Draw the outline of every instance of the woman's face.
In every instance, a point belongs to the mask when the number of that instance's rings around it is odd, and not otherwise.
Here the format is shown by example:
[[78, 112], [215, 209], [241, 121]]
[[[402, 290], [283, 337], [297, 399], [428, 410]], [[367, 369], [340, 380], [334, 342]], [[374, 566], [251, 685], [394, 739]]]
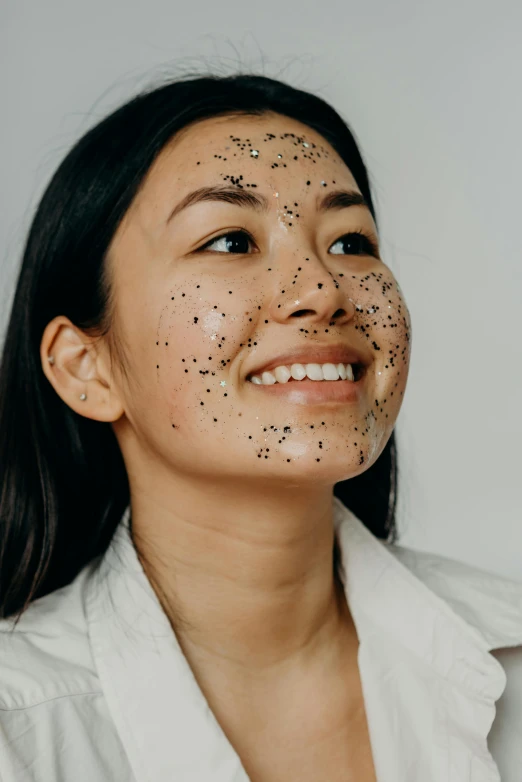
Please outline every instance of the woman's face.
[[[116, 431], [124, 425], [142, 451], [177, 472], [188, 475], [329, 485], [364, 472], [378, 457], [390, 436], [399, 411], [408, 375], [410, 348], [410, 315], [393, 274], [379, 257], [377, 231], [369, 209], [348, 195], [331, 197], [337, 191], [361, 193], [348, 167], [318, 133], [292, 119], [269, 113], [261, 117], [220, 117], [194, 124], [177, 136], [157, 159], [113, 241], [110, 253], [119, 319], [130, 361], [130, 381], [119, 385], [125, 416], [116, 423]], [[354, 364], [357, 358], [365, 367], [361, 380], [291, 380], [270, 385], [251, 383], [252, 374], [270, 380], [264, 368], [300, 364]], [[356, 354], [326, 354], [327, 349], [344, 349]]]

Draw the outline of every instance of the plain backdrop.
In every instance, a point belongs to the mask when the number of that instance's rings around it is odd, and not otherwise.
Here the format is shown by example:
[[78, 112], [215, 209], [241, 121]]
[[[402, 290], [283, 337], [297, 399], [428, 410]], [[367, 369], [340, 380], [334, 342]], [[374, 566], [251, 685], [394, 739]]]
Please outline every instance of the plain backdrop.
[[77, 138], [137, 89], [179, 71], [208, 68], [222, 73], [253, 70], [315, 92], [334, 105], [353, 129], [368, 167], [378, 215], [383, 259], [398, 278], [413, 318], [412, 363], [397, 430], [400, 459], [399, 527], [402, 545], [443, 554], [522, 581], [521, 441], [522, 437], [522, 265], [520, 232], [522, 160], [522, 4], [517, 0], [368, 1], [324, 0], [320, 3], [232, 0], [177, 2], [173, 0], [1, 0], [0, 9], [0, 336], [3, 340], [23, 243], [36, 204], [54, 170]]

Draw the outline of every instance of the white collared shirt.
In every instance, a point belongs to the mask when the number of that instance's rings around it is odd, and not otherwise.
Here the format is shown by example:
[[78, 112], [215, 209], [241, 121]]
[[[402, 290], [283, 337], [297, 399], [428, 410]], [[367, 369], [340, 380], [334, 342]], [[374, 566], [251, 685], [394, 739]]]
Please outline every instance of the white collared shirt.
[[[105, 555], [84, 568], [71, 584], [30, 604], [13, 633], [11, 620], [0, 621], [0, 781], [8, 782], [248, 782], [241, 761], [209, 707], [136, 554], [129, 531], [128, 507]], [[388, 544], [376, 537], [334, 496], [334, 523], [342, 554], [339, 572], [359, 637], [358, 658], [377, 782], [522, 782], [522, 585], [450, 559]]]

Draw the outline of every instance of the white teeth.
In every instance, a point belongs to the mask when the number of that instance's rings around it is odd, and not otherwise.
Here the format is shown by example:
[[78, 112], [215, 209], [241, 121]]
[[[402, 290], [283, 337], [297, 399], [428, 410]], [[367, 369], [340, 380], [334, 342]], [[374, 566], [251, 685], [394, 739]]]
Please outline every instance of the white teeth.
[[287, 383], [291, 376], [291, 373], [287, 366], [278, 366], [274, 371], [274, 375], [278, 383]]
[[292, 364], [290, 368], [291, 375], [294, 380], [303, 380], [306, 376], [306, 371], [305, 367], [301, 364]]
[[337, 368], [335, 364], [329, 363], [325, 363], [327, 364], [322, 365], [322, 370], [323, 376], [325, 380], [339, 380], [339, 373]]
[[292, 378], [298, 381], [302, 380], [306, 378], [317, 381], [325, 380], [332, 381], [340, 379], [350, 381], [354, 381], [354, 374], [351, 364], [337, 364], [327, 363], [322, 365], [313, 363], [304, 365], [296, 363], [289, 367], [284, 365], [278, 367], [271, 371], [265, 371], [260, 376], [252, 375], [251, 382], [255, 384], [271, 385], [277, 383], [286, 383]]
[[324, 380], [323, 371], [321, 365], [312, 363], [306, 365], [306, 374], [309, 379], [316, 381]]

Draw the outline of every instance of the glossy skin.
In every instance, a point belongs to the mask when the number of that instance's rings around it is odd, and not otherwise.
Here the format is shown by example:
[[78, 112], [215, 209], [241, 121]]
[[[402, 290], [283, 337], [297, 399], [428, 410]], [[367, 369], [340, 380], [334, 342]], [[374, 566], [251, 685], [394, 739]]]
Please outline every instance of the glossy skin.
[[[382, 261], [356, 249], [351, 255], [343, 254], [339, 237], [353, 229], [366, 230], [377, 241], [375, 226], [369, 211], [357, 206], [317, 217], [313, 200], [331, 189], [358, 189], [348, 169], [316, 134], [283, 119], [243, 119], [239, 122], [227, 118], [207, 121], [185, 131], [152, 169], [145, 189], [114, 242], [112, 252], [126, 335], [138, 374], [155, 380], [143, 384], [143, 392], [134, 389], [125, 407], [144, 437], [154, 439], [153, 447], [168, 464], [207, 477], [209, 461], [218, 462], [217, 476], [256, 483], [312, 480], [329, 485], [363, 471], [378, 457], [391, 432], [400, 406], [407, 373], [409, 334], [408, 314], [394, 278]], [[245, 380], [248, 370], [287, 347], [344, 342], [360, 347], [373, 361], [360, 404], [333, 406], [328, 412], [264, 398]], [[270, 207], [266, 214], [231, 204], [204, 201], [187, 208], [165, 224], [172, 209], [188, 192], [209, 185], [224, 185], [240, 177], [269, 199]], [[226, 241], [218, 236], [242, 228], [255, 239], [249, 254], [246, 236], [234, 244], [242, 253], [226, 253]], [[265, 133], [300, 132], [306, 143], [317, 143], [316, 150], [302, 147], [294, 137], [264, 141]], [[202, 252], [201, 247], [213, 239], [212, 249]], [[256, 159], [248, 153], [251, 148], [260, 150]], [[279, 153], [289, 162], [284, 170]], [[304, 156], [316, 152], [321, 160]], [[281, 431], [290, 426], [291, 436]]]
[[[129, 364], [126, 374], [110, 361], [106, 342], [92, 340], [61, 315], [48, 324], [41, 343], [42, 367], [59, 395], [80, 414], [113, 425], [129, 472], [134, 540], [147, 573], [201, 682], [213, 670], [207, 689], [231, 687], [230, 711], [248, 691], [245, 715], [256, 696], [270, 709], [270, 692], [283, 681], [288, 670], [310, 674], [327, 649], [337, 648], [337, 661], [344, 660], [347, 639], [357, 642], [348, 614], [335, 600], [331, 564], [332, 543], [331, 502], [333, 484], [363, 472], [378, 458], [394, 427], [407, 381], [410, 352], [410, 317], [394, 275], [361, 237], [341, 238], [357, 230], [379, 243], [371, 212], [361, 205], [318, 212], [317, 200], [333, 190], [359, 190], [350, 170], [321, 136], [306, 126], [278, 114], [259, 117], [220, 117], [187, 127], [159, 155], [111, 244], [110, 262], [117, 305], [117, 329]], [[273, 396], [245, 380], [253, 368], [290, 348], [343, 343], [360, 349], [370, 363], [360, 394], [356, 401], [307, 404], [292, 395]], [[209, 200], [195, 203], [168, 219], [187, 194], [205, 186], [222, 186], [266, 198], [266, 209]], [[52, 367], [45, 358], [51, 352], [56, 358]]]

